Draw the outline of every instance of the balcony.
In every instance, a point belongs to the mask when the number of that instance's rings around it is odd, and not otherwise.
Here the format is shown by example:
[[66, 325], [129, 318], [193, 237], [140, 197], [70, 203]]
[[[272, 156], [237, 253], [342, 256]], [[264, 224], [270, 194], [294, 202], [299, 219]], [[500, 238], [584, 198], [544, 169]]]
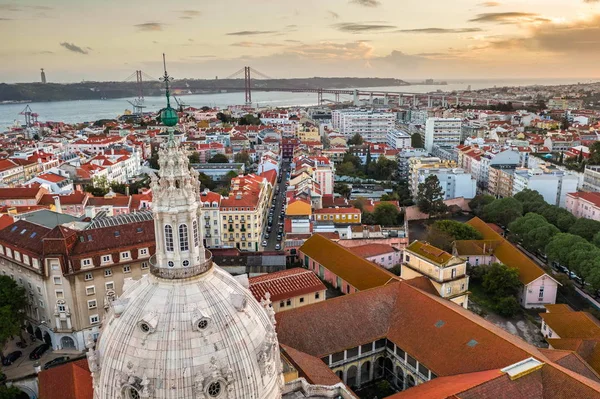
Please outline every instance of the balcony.
[[212, 254], [208, 251], [206, 251], [206, 260], [202, 262], [189, 267], [179, 268], [170, 268], [158, 267], [156, 264], [156, 259], [154, 255], [150, 261], [150, 270], [152, 274], [158, 277], [168, 279], [181, 279], [196, 276], [205, 272], [211, 268], [213, 263], [212, 260]]
[[229, 225], [228, 231], [231, 232], [235, 231], [234, 230], [233, 225]]
[[205, 215], [204, 218], [206, 220], [210, 220], [210, 215]]
[[242, 225], [241, 228], [241, 232], [246, 232], [246, 229], [244, 225]]
[[245, 223], [245, 218], [242, 217], [240, 221], [241, 223]]
[[241, 237], [241, 241], [246, 241], [246, 237]]
[[210, 223], [207, 222], [205, 225], [205, 228], [210, 228]]
[[229, 223], [233, 223], [233, 218], [230, 217], [228, 220]]
[[208, 238], [212, 237], [211, 236], [211, 233], [207, 232], [206, 234], [205, 232], [205, 237]]

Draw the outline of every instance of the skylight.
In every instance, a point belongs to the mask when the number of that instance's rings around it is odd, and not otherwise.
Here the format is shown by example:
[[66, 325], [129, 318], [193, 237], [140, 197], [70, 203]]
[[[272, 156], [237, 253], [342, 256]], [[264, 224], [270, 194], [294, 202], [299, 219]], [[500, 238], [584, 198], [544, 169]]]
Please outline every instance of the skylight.
[[19, 233], [22, 235], [28, 230], [24, 229]]
[[471, 347], [475, 347], [478, 343], [476, 340], [472, 339], [467, 343], [467, 346]]
[[34, 238], [37, 234], [38, 233], [35, 232], [31, 233], [30, 238]]
[[11, 232], [14, 232], [18, 227], [19, 226], [14, 226], [11, 230]]
[[435, 325], [438, 328], [440, 328], [445, 325], [445, 322], [442, 320], [440, 320], [436, 322]]

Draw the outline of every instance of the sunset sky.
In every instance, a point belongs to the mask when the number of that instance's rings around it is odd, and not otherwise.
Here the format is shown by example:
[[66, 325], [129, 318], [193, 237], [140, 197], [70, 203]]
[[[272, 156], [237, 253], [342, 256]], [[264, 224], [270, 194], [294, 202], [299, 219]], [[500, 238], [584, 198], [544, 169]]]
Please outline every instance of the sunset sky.
[[32, 0], [0, 1], [0, 82], [26, 82], [39, 80], [39, 68], [45, 68], [49, 82], [74, 82], [84, 80], [124, 80], [138, 68], [157, 78], [161, 73], [161, 53], [167, 53], [170, 74], [177, 78], [223, 78], [248, 65], [271, 77], [352, 76], [394, 77], [402, 79], [431, 78], [596, 78], [600, 77], [600, 0], [508, 0], [492, 1], [458, 0], [221, 0], [217, 1], [191, 0], [160, 1], [156, 0]]

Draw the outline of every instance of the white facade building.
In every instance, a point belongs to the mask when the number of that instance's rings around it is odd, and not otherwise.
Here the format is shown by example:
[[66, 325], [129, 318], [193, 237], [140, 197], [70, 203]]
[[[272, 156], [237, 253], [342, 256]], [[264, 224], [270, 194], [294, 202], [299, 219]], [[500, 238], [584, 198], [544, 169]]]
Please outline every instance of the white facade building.
[[513, 195], [525, 189], [538, 191], [544, 198], [547, 203], [565, 208], [566, 206], [566, 197], [568, 193], [576, 192], [579, 180], [577, 176], [566, 173], [562, 171], [556, 171], [548, 172], [541, 169], [517, 169], [514, 174], [513, 189]]
[[462, 121], [460, 118], [428, 118], [426, 122], [424, 145], [428, 152], [432, 153], [434, 144], [443, 148], [446, 147], [455, 147], [460, 145]]
[[411, 136], [407, 132], [397, 129], [393, 129], [388, 132], [387, 137], [387, 143], [391, 148], [396, 149], [403, 149], [411, 147]]
[[[476, 194], [476, 181], [470, 174], [459, 168], [422, 168], [418, 170], [418, 181], [417, 185], [424, 182], [429, 175], [434, 175], [438, 178], [441, 187], [444, 193], [444, 200], [447, 200], [462, 197], [466, 199], [474, 198]], [[413, 197], [416, 197], [418, 193], [418, 189], [413, 192]]]
[[385, 112], [370, 110], [360, 110], [354, 109], [352, 110], [336, 110], [332, 112], [332, 124], [334, 129], [338, 129], [343, 135], [349, 138], [358, 133], [365, 141], [379, 143], [386, 143], [388, 134], [395, 126], [396, 114], [389, 112]]

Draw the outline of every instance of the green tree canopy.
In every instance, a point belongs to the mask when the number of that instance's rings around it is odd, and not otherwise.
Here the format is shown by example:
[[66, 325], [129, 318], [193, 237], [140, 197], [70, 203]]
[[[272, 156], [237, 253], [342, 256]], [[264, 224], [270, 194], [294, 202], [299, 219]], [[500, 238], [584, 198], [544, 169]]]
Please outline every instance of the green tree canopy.
[[480, 240], [484, 238], [481, 233], [471, 226], [467, 224], [452, 220], [441, 220], [433, 223], [432, 228], [442, 231], [448, 234], [455, 240]]
[[200, 163], [200, 156], [198, 152], [194, 152], [188, 157], [189, 159], [190, 164], [196, 164]]
[[351, 190], [350, 186], [344, 183], [335, 183], [334, 188], [334, 193], [340, 194], [341, 196], [345, 198], [349, 198], [352, 190]]
[[14, 386], [10, 386], [0, 385], [0, 399], [21, 399], [25, 397], [27, 398], [30, 397], [18, 388]]
[[347, 144], [350, 145], [361, 145], [365, 142], [364, 141], [360, 133], [356, 133], [348, 140]]
[[558, 233], [548, 243], [545, 248], [545, 253], [550, 261], [554, 261], [559, 263], [568, 269], [571, 269], [574, 265], [570, 264], [571, 259], [570, 254], [575, 248], [587, 243], [582, 237], [568, 233]]
[[361, 159], [357, 156], [356, 156], [349, 152], [346, 152], [343, 159], [342, 163], [350, 162], [352, 163], [355, 169], [360, 169], [362, 165], [362, 163]]
[[444, 194], [436, 175], [429, 175], [422, 184], [421, 182], [418, 187], [417, 204], [421, 212], [428, 214], [430, 217], [439, 215], [443, 213], [448, 209], [444, 201]]
[[505, 227], [523, 214], [523, 208], [521, 203], [512, 197], [498, 199], [489, 204], [484, 206], [482, 214], [482, 217], [485, 221], [498, 224]]
[[512, 268], [500, 263], [492, 263], [483, 278], [483, 287], [487, 293], [496, 298], [500, 298], [512, 296], [513, 297], [517, 296], [520, 290], [522, 285], [519, 279], [519, 273], [516, 268]]
[[250, 165], [251, 161], [250, 156], [247, 151], [241, 151], [237, 153], [236, 153], [234, 157], [234, 161], [237, 163], [242, 163], [246, 165]]
[[541, 207], [547, 204], [542, 195], [537, 191], [528, 189], [525, 189], [513, 196], [518, 201], [523, 205], [523, 213], [534, 212]]
[[561, 232], [558, 228], [548, 222], [543, 216], [533, 213], [527, 213], [526, 215], [517, 219], [508, 226], [511, 233], [519, 239], [524, 247], [531, 251], [543, 253], [547, 244], [553, 236]]
[[224, 154], [218, 153], [216, 154], [208, 160], [208, 163], [228, 163], [229, 161], [229, 160]]
[[591, 219], [579, 218], [571, 227], [568, 232], [572, 234], [578, 235], [589, 241], [592, 241], [594, 237], [600, 230], [600, 222]]
[[544, 205], [533, 211], [545, 217], [547, 221], [557, 227], [563, 232], [567, 232], [574, 223], [576, 222], [577, 218], [567, 210], [554, 205], [544, 204]]
[[255, 116], [251, 114], [247, 114], [240, 118], [238, 122], [239, 125], [261, 125], [261, 121], [259, 116]]
[[416, 133], [411, 136], [411, 146], [414, 148], [424, 148], [424, 145], [423, 140], [420, 134], [418, 133]]
[[495, 201], [495, 199], [493, 196], [489, 195], [478, 194], [469, 202], [469, 206], [475, 215], [480, 217], [482, 215], [484, 206], [489, 204]]
[[343, 162], [343, 163], [336, 167], [336, 174], [340, 176], [355, 176], [356, 172], [356, 168], [352, 162]]
[[17, 284], [13, 279], [7, 276], [1, 275], [0, 278], [0, 358], [3, 358], [3, 350], [10, 337], [20, 334], [25, 319], [27, 303], [27, 298], [25, 289]]
[[400, 214], [399, 210], [395, 205], [388, 203], [379, 203], [375, 208], [373, 214], [374, 219], [376, 223], [385, 226], [394, 226], [398, 225], [398, 221]]
[[198, 178], [201, 184], [201, 187], [206, 188], [210, 190], [214, 190], [215, 189], [217, 185], [216, 184], [211, 177], [203, 173], [199, 173], [199, 177]]
[[600, 165], [600, 141], [595, 141], [590, 148], [590, 156], [588, 159], [588, 164], [591, 165]]

